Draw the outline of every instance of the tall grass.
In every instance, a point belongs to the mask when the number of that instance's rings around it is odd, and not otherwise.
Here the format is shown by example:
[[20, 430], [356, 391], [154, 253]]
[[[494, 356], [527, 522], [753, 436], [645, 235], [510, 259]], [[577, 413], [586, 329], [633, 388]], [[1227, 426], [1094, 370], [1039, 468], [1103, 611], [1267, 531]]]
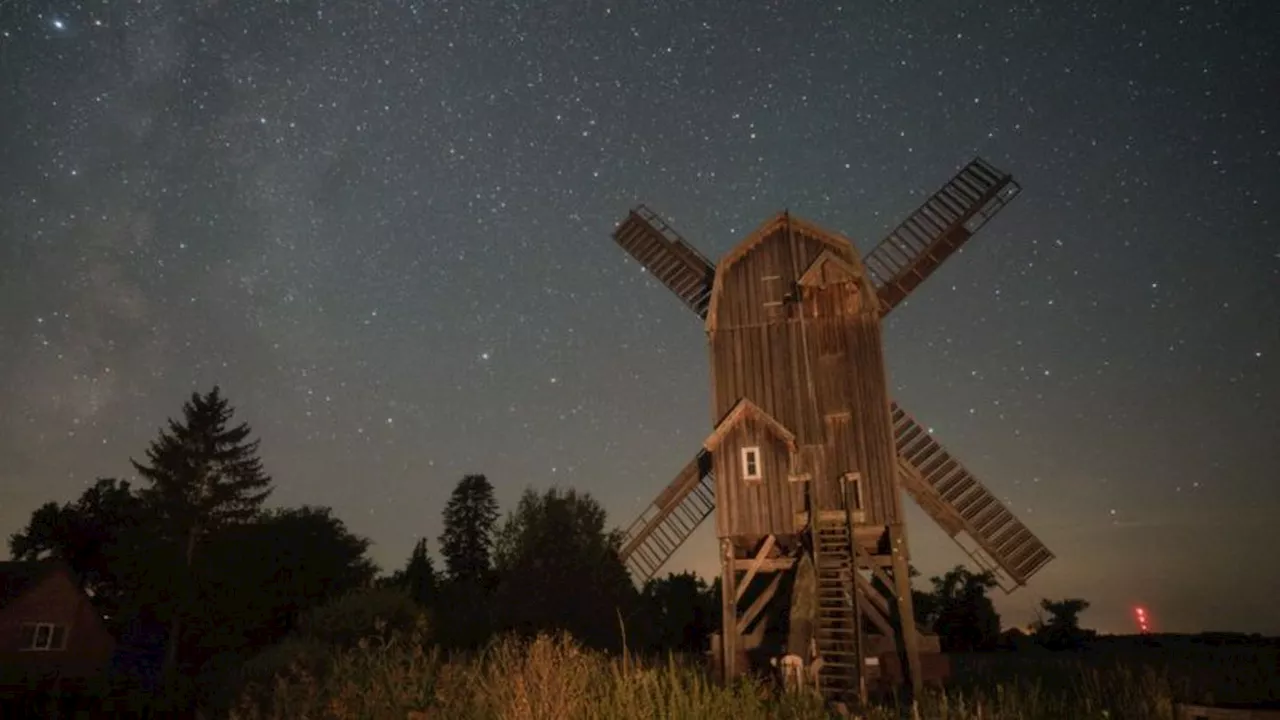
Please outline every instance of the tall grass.
[[[312, 647], [302, 660], [273, 673], [258, 671], [248, 678], [231, 717], [243, 720], [286, 718], [345, 720], [349, 718], [541, 720], [648, 719], [781, 718], [799, 720], [831, 717], [818, 698], [808, 694], [782, 692], [767, 684], [746, 679], [725, 687], [711, 681], [702, 670], [672, 658], [664, 662], [643, 662], [634, 657], [615, 658], [583, 649], [566, 636], [541, 636], [528, 643], [510, 637], [471, 657], [447, 659], [413, 635], [399, 635], [386, 640], [364, 642], [348, 650], [332, 650], [326, 662], [318, 665]], [[917, 710], [921, 718], [944, 720], [1013, 720], [1117, 718], [1128, 720], [1173, 719], [1172, 690], [1167, 678], [1155, 670], [1097, 669], [1079, 665], [1048, 680], [1040, 676], [1017, 677], [998, 683], [961, 685], [945, 693], [934, 692], [922, 698]], [[911, 716], [891, 704], [866, 710], [862, 716], [874, 720]]]

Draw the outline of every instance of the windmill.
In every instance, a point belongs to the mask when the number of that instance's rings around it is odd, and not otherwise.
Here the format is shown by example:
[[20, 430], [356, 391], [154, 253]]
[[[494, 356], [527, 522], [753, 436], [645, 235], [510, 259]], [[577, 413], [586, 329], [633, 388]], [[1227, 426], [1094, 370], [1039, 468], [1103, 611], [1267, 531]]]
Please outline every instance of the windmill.
[[936, 637], [922, 637], [915, 626], [908, 573], [909, 555], [901, 497], [903, 489], [1006, 593], [1016, 589], [1054, 557], [1041, 541], [901, 406], [889, 399], [882, 351], [881, 320], [1021, 191], [1011, 176], [976, 157], [861, 259], [847, 239], [784, 212], [774, 215], [714, 265], [648, 207], [636, 206], [614, 230], [614, 240], [703, 320], [710, 348], [714, 428], [695, 455], [626, 531], [620, 554], [637, 582], [651, 578], [713, 511], [720, 551], [723, 625], [713, 652], [726, 679], [746, 670], [752, 655], [785, 653], [809, 668], [824, 695], [834, 701], [866, 700], [869, 683], [884, 683], [904, 658], [914, 690], [922, 684], [921, 655], [936, 651]]

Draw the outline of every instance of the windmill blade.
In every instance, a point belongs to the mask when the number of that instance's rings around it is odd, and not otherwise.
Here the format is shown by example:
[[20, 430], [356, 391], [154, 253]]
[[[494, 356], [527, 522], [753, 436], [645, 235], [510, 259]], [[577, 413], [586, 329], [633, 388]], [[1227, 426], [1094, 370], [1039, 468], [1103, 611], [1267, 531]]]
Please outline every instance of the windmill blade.
[[[1022, 584], [1054, 558], [1053, 553], [985, 487], [900, 406], [893, 402], [891, 407], [896, 443], [899, 455], [899, 477], [905, 490], [982, 569], [992, 571], [1003, 590], [1008, 593]], [[961, 541], [966, 537], [972, 545]]]
[[871, 276], [881, 303], [881, 314], [885, 316], [1021, 191], [1020, 186], [1007, 174], [978, 157], [970, 162], [866, 255], [863, 262]]
[[711, 454], [703, 448], [626, 530], [619, 555], [638, 583], [642, 584], [653, 576], [711, 513], [715, 508], [714, 478]]
[[705, 319], [712, 290], [715, 266], [711, 263], [656, 214], [643, 205], [639, 205], [618, 225], [613, 234], [615, 241], [646, 269], [671, 290], [700, 317]]

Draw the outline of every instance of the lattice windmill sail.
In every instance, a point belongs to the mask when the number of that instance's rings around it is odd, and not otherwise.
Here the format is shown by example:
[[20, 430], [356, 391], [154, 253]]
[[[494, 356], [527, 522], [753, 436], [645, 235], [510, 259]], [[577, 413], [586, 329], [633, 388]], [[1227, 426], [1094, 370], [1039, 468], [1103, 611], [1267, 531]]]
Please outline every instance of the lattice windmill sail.
[[[721, 639], [725, 673], [737, 672], [737, 653], [761, 635], [757, 627], [784, 572], [795, 572], [803, 556], [813, 569], [813, 637], [823, 656], [823, 686], [831, 698], [865, 691], [871, 675], [863, 661], [876, 653], [855, 615], [905, 646], [914, 685], [920, 684], [919, 640], [911, 619], [906, 543], [898, 491], [905, 491], [983, 569], [992, 571], [1008, 593], [1053, 560], [1053, 553], [927, 431], [887, 395], [879, 323], [1021, 190], [1010, 176], [977, 157], [925, 201], [862, 259], [845, 238], [783, 213], [770, 220], [714, 265], [649, 208], [638, 206], [615, 228], [614, 240], [707, 324], [718, 425], [700, 450], [627, 530], [620, 555], [638, 581], [651, 579], [705, 519], [716, 513], [721, 547], [725, 624]], [[870, 581], [874, 578], [897, 595], [903, 627], [891, 628], [888, 602]], [[743, 614], [737, 606], [749, 585], [773, 573], [774, 579]]]

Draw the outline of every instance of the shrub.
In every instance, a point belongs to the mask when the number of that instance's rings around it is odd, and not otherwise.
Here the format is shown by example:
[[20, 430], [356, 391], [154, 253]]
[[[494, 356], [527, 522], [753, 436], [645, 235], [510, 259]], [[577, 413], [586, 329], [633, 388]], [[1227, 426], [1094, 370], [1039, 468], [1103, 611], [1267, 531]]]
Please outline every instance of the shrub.
[[408, 634], [425, 621], [424, 612], [405, 591], [397, 588], [373, 588], [353, 591], [307, 612], [299, 621], [298, 635], [320, 643], [348, 649], [363, 640], [375, 638], [387, 640], [396, 634]]

